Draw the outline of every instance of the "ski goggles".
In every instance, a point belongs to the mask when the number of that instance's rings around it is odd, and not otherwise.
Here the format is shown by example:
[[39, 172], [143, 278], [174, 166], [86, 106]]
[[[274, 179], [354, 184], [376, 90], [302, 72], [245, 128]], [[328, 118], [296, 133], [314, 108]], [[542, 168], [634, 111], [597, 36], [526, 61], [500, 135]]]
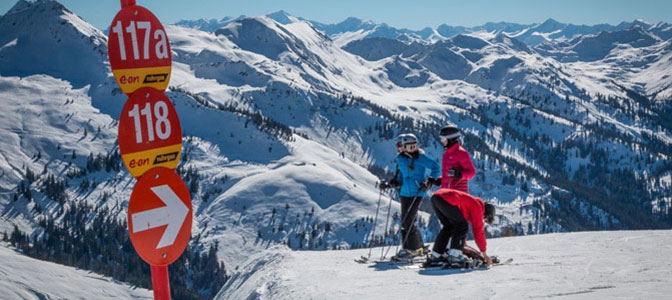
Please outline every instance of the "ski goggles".
[[416, 142], [412, 143], [408, 143], [403, 145], [403, 150], [406, 152], [413, 152], [417, 150], [418, 148], [418, 146]]
[[455, 133], [450, 135], [440, 135], [439, 137], [442, 142], [445, 141], [447, 141], [453, 139], [458, 138], [462, 135], [458, 132]]

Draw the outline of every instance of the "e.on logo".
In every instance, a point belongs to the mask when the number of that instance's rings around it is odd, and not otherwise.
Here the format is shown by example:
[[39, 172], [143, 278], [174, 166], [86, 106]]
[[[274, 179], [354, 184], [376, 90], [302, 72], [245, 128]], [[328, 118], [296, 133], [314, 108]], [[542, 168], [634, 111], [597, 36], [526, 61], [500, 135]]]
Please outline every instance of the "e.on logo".
[[122, 75], [119, 80], [121, 84], [133, 84], [141, 82], [138, 76], [130, 76]]
[[150, 164], [150, 162], [149, 158], [142, 158], [140, 159], [131, 159], [129, 163], [129, 167], [131, 168], [142, 167]]

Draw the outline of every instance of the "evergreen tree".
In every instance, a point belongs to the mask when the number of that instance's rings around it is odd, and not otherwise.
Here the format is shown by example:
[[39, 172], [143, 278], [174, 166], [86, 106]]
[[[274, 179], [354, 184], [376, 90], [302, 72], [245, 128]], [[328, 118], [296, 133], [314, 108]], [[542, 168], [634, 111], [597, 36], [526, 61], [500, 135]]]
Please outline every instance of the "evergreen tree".
[[[111, 212], [107, 207], [97, 208], [84, 203], [69, 202], [68, 209], [61, 211], [58, 224], [52, 216], [38, 218], [38, 225], [43, 228], [43, 233], [29, 243], [28, 235], [21, 232], [16, 225], [8, 240], [13, 245], [29, 256], [92, 271], [145, 288], [151, 288], [149, 265], [142, 261], [135, 251], [129, 238], [125, 221], [116, 218], [117, 212]], [[199, 254], [201, 247], [195, 239], [189, 244], [178, 260], [170, 265], [171, 291], [175, 299], [209, 299], [215, 295], [228, 279], [224, 265], [218, 261], [216, 254], [217, 243], [205, 254]]]

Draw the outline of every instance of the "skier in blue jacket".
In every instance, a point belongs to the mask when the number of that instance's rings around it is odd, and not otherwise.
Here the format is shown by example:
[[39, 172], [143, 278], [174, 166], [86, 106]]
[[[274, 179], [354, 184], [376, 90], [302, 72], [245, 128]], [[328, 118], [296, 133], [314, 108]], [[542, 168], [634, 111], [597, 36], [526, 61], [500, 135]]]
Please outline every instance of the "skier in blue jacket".
[[417, 138], [414, 134], [403, 134], [399, 136], [399, 142], [401, 143], [402, 151], [397, 157], [397, 163], [399, 174], [393, 182], [387, 183], [383, 182], [380, 186], [381, 189], [390, 188], [400, 188], [400, 194], [402, 218], [402, 238], [405, 238], [401, 251], [398, 252], [395, 258], [402, 259], [425, 255], [424, 251], [422, 237], [414, 221], [420, 204], [422, 199], [427, 196], [425, 183], [428, 177], [433, 177], [435, 178], [440, 176], [440, 168], [439, 163], [419, 150]]

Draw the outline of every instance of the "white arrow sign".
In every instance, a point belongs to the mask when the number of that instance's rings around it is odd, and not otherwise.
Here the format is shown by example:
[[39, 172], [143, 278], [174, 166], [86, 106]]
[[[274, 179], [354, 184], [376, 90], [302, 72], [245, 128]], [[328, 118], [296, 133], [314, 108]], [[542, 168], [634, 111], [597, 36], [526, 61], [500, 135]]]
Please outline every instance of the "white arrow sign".
[[180, 199], [168, 185], [162, 185], [150, 188], [166, 206], [133, 214], [131, 215], [133, 226], [133, 233], [139, 232], [162, 226], [167, 225], [163, 235], [156, 248], [157, 249], [168, 246], [173, 244], [186, 217], [189, 212], [188, 208]]

